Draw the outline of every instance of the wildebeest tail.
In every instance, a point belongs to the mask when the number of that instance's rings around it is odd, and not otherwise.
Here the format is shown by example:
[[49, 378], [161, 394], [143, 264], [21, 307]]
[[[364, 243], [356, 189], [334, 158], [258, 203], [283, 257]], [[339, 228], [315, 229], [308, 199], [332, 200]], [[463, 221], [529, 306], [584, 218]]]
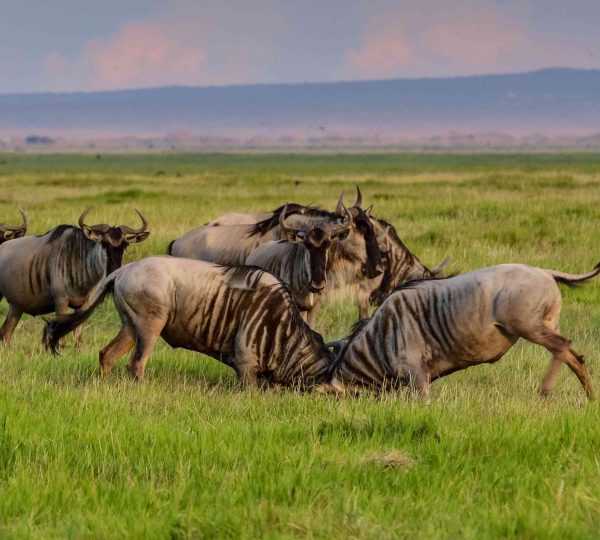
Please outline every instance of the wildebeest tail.
[[586, 281], [600, 274], [600, 261], [591, 272], [580, 274], [573, 274], [552, 270], [544, 270], [549, 273], [558, 283], [562, 283], [568, 285], [575, 285]]
[[167, 255], [172, 255], [172, 249], [174, 244], [176, 240], [172, 240], [168, 245], [167, 250]]
[[87, 320], [102, 302], [107, 294], [112, 293], [114, 286], [114, 281], [119, 270], [117, 270], [99, 282], [93, 290], [84, 305], [78, 310], [71, 314], [59, 316], [54, 319], [46, 321], [42, 340], [45, 348], [54, 354], [58, 354], [59, 350], [59, 343], [60, 339], [75, 329]]

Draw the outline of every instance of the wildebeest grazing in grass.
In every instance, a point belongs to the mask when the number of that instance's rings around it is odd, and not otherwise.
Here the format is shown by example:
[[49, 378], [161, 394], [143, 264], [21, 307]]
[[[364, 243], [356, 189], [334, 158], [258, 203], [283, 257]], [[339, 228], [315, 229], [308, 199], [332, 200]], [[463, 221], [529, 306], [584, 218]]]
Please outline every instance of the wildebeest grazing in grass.
[[585, 281], [600, 273], [600, 264], [587, 274], [575, 275], [518, 264], [505, 264], [475, 271], [449, 278], [410, 282], [397, 290], [380, 306], [371, 319], [363, 322], [350, 337], [337, 343], [335, 347], [339, 352], [331, 381], [334, 388], [359, 387], [381, 388], [410, 385], [426, 396], [432, 381], [466, 367], [498, 361], [518, 339], [522, 338], [545, 347], [552, 355], [551, 364], [540, 389], [544, 395], [552, 390], [561, 364], [565, 363], [577, 376], [589, 398], [593, 397], [590, 377], [582, 357], [571, 348], [570, 341], [559, 334], [559, 318], [561, 306], [561, 296], [557, 283], [573, 284]]
[[99, 354], [102, 373], [107, 374], [119, 358], [135, 347], [129, 363], [129, 371], [137, 380], [143, 377], [145, 364], [160, 336], [173, 348], [184, 348], [204, 353], [232, 367], [243, 382], [249, 384], [310, 385], [326, 381], [332, 357], [321, 337], [305, 323], [285, 286], [272, 275], [254, 267], [225, 267], [201, 261], [163, 256], [149, 258], [129, 264], [114, 272], [99, 283], [82, 309], [75, 313], [47, 323], [43, 339], [47, 347], [56, 352], [59, 339], [86, 320], [107, 294], [112, 292], [122, 323], [119, 333]]
[[247, 265], [261, 268], [273, 274], [287, 286], [301, 312], [306, 315], [308, 321], [311, 325], [313, 321], [312, 313], [318, 301], [318, 296], [326, 286], [327, 280], [327, 267], [330, 250], [339, 237], [347, 233], [351, 227], [352, 215], [345, 209], [347, 217], [346, 221], [340, 224], [336, 224], [328, 222], [310, 224], [306, 223], [299, 227], [287, 226], [283, 217], [286, 213], [284, 209], [280, 216], [280, 228], [288, 239], [264, 243], [256, 248], [246, 259]]
[[0, 245], [0, 298], [5, 297], [10, 306], [6, 319], [0, 330], [0, 339], [5, 342], [9, 341], [23, 313], [38, 315], [50, 313], [65, 314], [72, 308], [77, 309], [83, 304], [92, 288], [106, 275], [121, 266], [124, 251], [130, 244], [140, 242], [149, 237], [148, 223], [141, 213], [136, 210], [142, 222], [141, 228], [135, 229], [125, 225], [113, 226], [105, 224], [87, 225], [84, 221], [89, 209], [79, 217], [79, 226], [61, 225], [40, 236], [27, 236]]
[[22, 223], [19, 225], [8, 225], [4, 223], [0, 224], [0, 245], [6, 241], [22, 237], [26, 234], [27, 226], [27, 216], [23, 210], [19, 209], [19, 211], [22, 217]]

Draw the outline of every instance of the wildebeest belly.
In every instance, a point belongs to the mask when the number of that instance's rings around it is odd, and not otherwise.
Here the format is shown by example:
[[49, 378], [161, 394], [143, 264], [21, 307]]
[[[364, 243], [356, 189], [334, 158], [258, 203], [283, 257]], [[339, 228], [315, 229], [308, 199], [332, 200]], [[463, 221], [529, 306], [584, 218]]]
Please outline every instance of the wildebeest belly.
[[459, 370], [475, 365], [494, 362], [500, 359], [513, 345], [519, 337], [508, 335], [495, 325], [485, 329], [481, 329], [468, 336], [464, 336], [460, 343], [460, 349], [448, 351], [444, 354], [439, 350], [429, 363], [430, 373], [432, 380], [439, 378]]
[[233, 353], [235, 346], [234, 340], [224, 336], [224, 339], [214, 335], [214, 329], [211, 333], [211, 320], [206, 320], [200, 325], [194, 325], [192, 319], [184, 322], [176, 321], [167, 323], [160, 336], [173, 348], [183, 348], [216, 357], [221, 354]]

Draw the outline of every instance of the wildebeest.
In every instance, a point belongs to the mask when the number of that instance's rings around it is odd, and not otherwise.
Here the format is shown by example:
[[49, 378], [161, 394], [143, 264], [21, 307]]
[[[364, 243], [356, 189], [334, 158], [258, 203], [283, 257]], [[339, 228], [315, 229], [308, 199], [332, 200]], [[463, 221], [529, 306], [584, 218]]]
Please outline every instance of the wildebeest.
[[148, 224], [142, 213], [136, 210], [143, 224], [138, 230], [125, 225], [113, 226], [105, 224], [87, 225], [84, 221], [89, 209], [79, 217], [79, 226], [61, 225], [40, 236], [27, 236], [0, 245], [0, 298], [5, 297], [10, 306], [6, 319], [0, 330], [0, 339], [5, 342], [9, 341], [23, 313], [38, 315], [54, 312], [64, 315], [71, 308], [77, 309], [84, 303], [91, 289], [106, 275], [121, 266], [124, 252], [128, 245], [142, 241], [149, 236]]
[[[204, 260], [232, 266], [245, 264], [248, 255], [263, 243], [284, 239], [278, 220], [286, 208], [285, 215], [291, 226], [299, 226], [307, 222], [314, 223], [331, 222], [336, 223], [345, 218], [342, 193], [334, 213], [310, 207], [294, 204], [284, 205], [272, 212], [268, 218], [252, 225], [205, 226], [191, 231], [170, 244], [168, 254], [176, 256]], [[352, 217], [352, 225], [348, 235], [335, 242], [331, 249], [328, 261], [327, 274], [329, 278], [328, 291], [347, 285], [355, 286], [367, 279], [372, 279], [382, 274], [383, 270], [381, 254], [369, 209], [362, 209], [362, 195], [357, 187], [357, 198], [353, 206], [348, 209]], [[364, 304], [368, 305], [368, 293]]]
[[349, 212], [345, 209], [347, 220], [341, 224], [334, 224], [330, 222], [314, 223], [307, 222], [298, 227], [292, 227], [287, 225], [283, 216], [287, 214], [285, 207], [280, 216], [280, 228], [286, 236], [286, 240], [273, 241], [262, 244], [249, 254], [246, 260], [247, 265], [261, 268], [273, 274], [287, 286], [301, 312], [306, 314], [308, 322], [312, 325], [313, 319], [312, 314], [318, 301], [318, 295], [323, 291], [327, 282], [327, 268], [329, 253], [334, 242], [342, 235], [346, 234], [350, 230], [352, 218]]
[[232, 367], [245, 384], [309, 385], [323, 382], [327, 377], [332, 358], [321, 337], [305, 323], [285, 286], [271, 274], [253, 267], [225, 267], [207, 262], [162, 256], [152, 257], [128, 264], [109, 275], [98, 284], [81, 310], [47, 323], [44, 336], [45, 345], [55, 352], [60, 338], [78, 326], [89, 317], [107, 294], [112, 292], [122, 323], [119, 333], [100, 353], [100, 363], [103, 374], [109, 373], [115, 362], [135, 346], [129, 365], [130, 372], [137, 380], [143, 377], [145, 364], [160, 336], [173, 348], [184, 348], [204, 353]]
[[374, 227], [382, 254], [384, 270], [382, 277], [363, 283], [364, 292], [360, 296], [362, 303], [361, 318], [365, 318], [368, 313], [368, 303], [379, 305], [398, 287], [404, 283], [415, 280], [439, 277], [448, 263], [447, 258], [435, 267], [430, 269], [414, 254], [408, 248], [400, 238], [394, 226], [381, 218], [374, 218]]
[[381, 388], [410, 385], [426, 396], [431, 382], [450, 373], [483, 363], [492, 363], [500, 359], [520, 337], [546, 348], [552, 355], [551, 364], [541, 387], [542, 394], [548, 394], [553, 387], [561, 364], [565, 363], [576, 374], [589, 398], [593, 397], [591, 381], [582, 357], [571, 348], [570, 341], [559, 334], [559, 318], [561, 306], [561, 296], [557, 283], [573, 284], [585, 281], [600, 273], [600, 264], [587, 274], [576, 275], [517, 264], [504, 264], [448, 278], [410, 282], [402, 286], [384, 301], [370, 320], [362, 322], [350, 337], [337, 343], [335, 347], [339, 352], [331, 383], [334, 388], [367, 387]]
[[[245, 264], [246, 257], [261, 244], [272, 241], [285, 239], [285, 235], [280, 227], [280, 218], [285, 208], [285, 217], [289, 222], [290, 226], [299, 226], [304, 223], [321, 223], [326, 221], [337, 222], [345, 217], [343, 214], [338, 215], [313, 207], [309, 207], [291, 203], [277, 208], [263, 220], [255, 223], [244, 223], [220, 225], [222, 218], [218, 218], [209, 224], [192, 230], [175, 240], [169, 245], [167, 254], [175, 256], [207, 261], [225, 265], [236, 266]], [[238, 216], [247, 216], [244, 214], [234, 214]], [[229, 214], [222, 217], [232, 216]]]
[[27, 216], [23, 210], [19, 209], [19, 211], [22, 217], [22, 225], [14, 225], [0, 224], [0, 244], [6, 241], [22, 237], [26, 234], [27, 226]]

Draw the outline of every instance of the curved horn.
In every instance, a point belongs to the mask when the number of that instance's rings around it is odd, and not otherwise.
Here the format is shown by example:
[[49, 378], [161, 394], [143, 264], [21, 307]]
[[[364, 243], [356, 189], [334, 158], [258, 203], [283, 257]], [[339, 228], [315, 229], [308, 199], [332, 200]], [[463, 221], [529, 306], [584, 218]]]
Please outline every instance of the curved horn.
[[88, 207], [80, 216], [78, 222], [80, 228], [84, 229], [85, 227], [89, 227], [84, 223], [85, 218], [92, 209], [92, 207]]
[[11, 225], [6, 225], [2, 224], [1, 223], [0, 228], [5, 231], [14, 231], [12, 232], [21, 231], [25, 231], [27, 230], [28, 222], [27, 217], [25, 213], [22, 209], [19, 208], [19, 211], [22, 217], [22, 224], [13, 226]]
[[362, 194], [358, 185], [356, 185], [356, 187], [357, 195], [356, 200], [353, 206], [356, 207], [361, 207], [362, 205]]
[[282, 211], [279, 216], [279, 225], [281, 229], [286, 237], [293, 237], [298, 233], [298, 229], [288, 226], [285, 222], [285, 217], [287, 209], [287, 205], [285, 205]]
[[133, 234], [138, 234], [143, 233], [148, 231], [148, 223], [143, 215], [138, 209], [134, 209], [138, 215], [142, 223], [141, 227], [138, 229], [134, 229], [128, 226], [124, 225], [119, 226], [124, 233]]
[[19, 207], [19, 211], [22, 217], [22, 224], [20, 228], [21, 229], [25, 231], [27, 230], [28, 225], [28, 221], [27, 216], [24, 210], [20, 208]]
[[344, 192], [342, 191], [339, 197], [336, 207], [335, 213], [340, 216], [343, 216], [345, 208], [343, 202]]
[[352, 215], [348, 209], [342, 204], [342, 207], [345, 215], [345, 219], [343, 223], [334, 227], [332, 232], [332, 236], [338, 236], [343, 233], [350, 229], [352, 222]]
[[449, 263], [451, 259], [448, 256], [435, 267], [430, 270], [431, 274], [436, 275], [440, 274]]

